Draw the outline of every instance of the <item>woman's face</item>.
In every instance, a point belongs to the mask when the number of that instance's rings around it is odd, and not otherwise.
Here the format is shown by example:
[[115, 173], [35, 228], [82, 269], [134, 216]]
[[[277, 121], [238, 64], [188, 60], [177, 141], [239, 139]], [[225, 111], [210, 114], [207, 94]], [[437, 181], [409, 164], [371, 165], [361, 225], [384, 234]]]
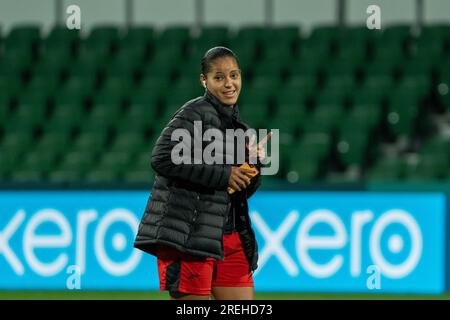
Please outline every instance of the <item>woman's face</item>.
[[231, 57], [224, 57], [216, 59], [211, 63], [211, 67], [205, 78], [203, 74], [199, 77], [201, 81], [206, 81], [206, 87], [212, 94], [218, 98], [221, 103], [232, 107], [237, 102], [241, 87], [241, 73], [239, 68], [235, 59]]

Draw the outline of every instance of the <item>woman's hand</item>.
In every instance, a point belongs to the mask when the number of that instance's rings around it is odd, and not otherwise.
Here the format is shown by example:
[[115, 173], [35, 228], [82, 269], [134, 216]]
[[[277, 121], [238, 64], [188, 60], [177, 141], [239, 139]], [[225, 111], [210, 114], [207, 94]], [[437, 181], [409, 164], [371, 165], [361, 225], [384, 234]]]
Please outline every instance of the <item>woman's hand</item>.
[[256, 172], [255, 171], [255, 170], [246, 169], [234, 166], [232, 166], [231, 169], [231, 174], [229, 180], [229, 188], [231, 188], [235, 190], [236, 191], [240, 191], [250, 185], [251, 174]]
[[258, 158], [261, 163], [265, 162], [267, 156], [265, 146], [267, 142], [268, 142], [272, 135], [271, 131], [267, 136], [262, 139], [258, 144], [255, 144], [256, 140], [256, 136], [254, 134], [250, 139], [249, 144], [245, 145], [249, 151], [249, 162], [256, 165]]

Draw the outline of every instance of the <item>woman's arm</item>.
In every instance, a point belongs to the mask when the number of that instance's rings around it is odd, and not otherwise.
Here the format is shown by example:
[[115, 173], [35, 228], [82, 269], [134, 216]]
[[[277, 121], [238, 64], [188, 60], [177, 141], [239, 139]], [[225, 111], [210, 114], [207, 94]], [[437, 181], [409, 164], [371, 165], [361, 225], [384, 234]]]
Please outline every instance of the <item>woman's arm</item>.
[[[221, 164], [193, 164], [194, 128], [194, 121], [202, 121], [201, 114], [193, 108], [188, 106], [183, 109], [175, 115], [160, 135], [152, 152], [151, 161], [152, 168], [159, 174], [168, 178], [178, 179], [205, 187], [212, 188], [218, 190], [226, 190], [228, 186], [231, 170], [231, 165]], [[174, 164], [171, 158], [172, 148], [180, 142], [171, 140], [173, 131], [177, 129], [185, 129], [189, 133], [191, 140], [191, 164]]]

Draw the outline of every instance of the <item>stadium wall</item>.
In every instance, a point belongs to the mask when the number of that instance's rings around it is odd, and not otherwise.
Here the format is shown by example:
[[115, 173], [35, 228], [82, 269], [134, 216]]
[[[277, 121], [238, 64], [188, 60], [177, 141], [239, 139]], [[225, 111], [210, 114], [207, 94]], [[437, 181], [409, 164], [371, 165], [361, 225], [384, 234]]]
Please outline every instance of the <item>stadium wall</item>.
[[[273, 7], [272, 22], [276, 25], [292, 23], [300, 25], [306, 32], [316, 25], [336, 23], [337, 19], [336, 9], [338, 0], [273, 0]], [[164, 27], [175, 24], [196, 25], [196, 0], [133, 0], [134, 8], [132, 15], [134, 24], [150, 24], [159, 27]], [[226, 24], [232, 28], [250, 24], [264, 24], [266, 20], [264, 0], [248, 0], [244, 2], [239, 0], [232, 0], [225, 2], [218, 0], [204, 1], [204, 24]], [[38, 1], [22, 0], [1, 0], [0, 5], [0, 27], [7, 32], [13, 25], [30, 23], [43, 25], [43, 30], [49, 30], [56, 23], [55, 0], [42, 0]], [[414, 23], [416, 16], [416, 0], [401, 0], [397, 1], [385, 0], [348, 0], [346, 6], [346, 21], [350, 24], [360, 25], [365, 23], [368, 16], [366, 12], [368, 5], [380, 5], [382, 17], [382, 27], [389, 25], [401, 23]], [[126, 21], [125, 0], [63, 0], [62, 5], [63, 11], [59, 15], [66, 17], [65, 9], [71, 4], [80, 5], [82, 18], [82, 31], [88, 31], [93, 26], [103, 24], [111, 24], [124, 25]], [[424, 0], [424, 23], [431, 23], [448, 22], [450, 18], [447, 13], [450, 12], [450, 2], [445, 0]]]

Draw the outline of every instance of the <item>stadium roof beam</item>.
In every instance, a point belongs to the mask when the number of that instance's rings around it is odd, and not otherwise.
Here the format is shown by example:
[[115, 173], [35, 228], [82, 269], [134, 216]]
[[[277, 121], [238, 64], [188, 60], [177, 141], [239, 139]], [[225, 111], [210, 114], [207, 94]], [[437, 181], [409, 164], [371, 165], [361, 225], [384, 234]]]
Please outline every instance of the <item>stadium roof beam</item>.
[[271, 27], [273, 26], [274, 18], [274, 1], [272, 0], [265, 0], [264, 6], [264, 10], [265, 22], [266, 27]]
[[347, 1], [345, 0], [337, 0], [336, 2], [336, 6], [337, 24], [340, 26], [344, 26], [346, 23], [346, 15]]
[[135, 5], [134, 0], [125, 0], [125, 17], [126, 29], [129, 29], [132, 25], [134, 22], [134, 9]]

